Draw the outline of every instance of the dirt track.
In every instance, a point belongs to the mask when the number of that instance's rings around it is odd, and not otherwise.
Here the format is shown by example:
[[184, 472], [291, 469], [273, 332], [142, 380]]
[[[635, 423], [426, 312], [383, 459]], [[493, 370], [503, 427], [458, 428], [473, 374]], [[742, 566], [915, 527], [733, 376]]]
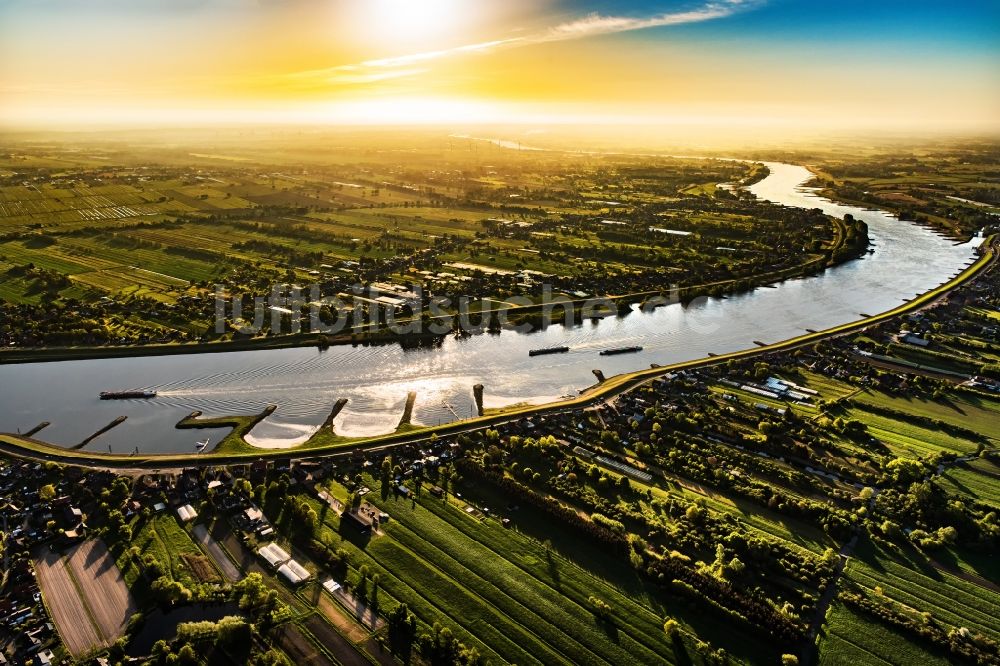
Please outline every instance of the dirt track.
[[224, 550], [211, 535], [205, 525], [198, 523], [193, 530], [195, 539], [206, 551], [226, 578], [231, 582], [237, 582], [242, 578], [242, 574], [227, 556]]
[[72, 654], [78, 656], [100, 647], [108, 646], [121, 635], [128, 620], [137, 608], [114, 561], [101, 541], [92, 540], [83, 543], [63, 555], [49, 551], [36, 556], [35, 563], [39, 584], [60, 636]]

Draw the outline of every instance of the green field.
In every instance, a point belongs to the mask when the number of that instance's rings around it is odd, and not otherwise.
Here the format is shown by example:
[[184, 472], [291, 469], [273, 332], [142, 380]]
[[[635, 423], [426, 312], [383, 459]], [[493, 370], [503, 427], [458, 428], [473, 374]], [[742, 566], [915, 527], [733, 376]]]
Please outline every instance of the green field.
[[882, 664], [896, 666], [946, 666], [952, 663], [947, 657], [929, 651], [914, 643], [911, 638], [873, 620], [839, 603], [835, 603], [827, 616], [824, 635], [819, 644], [819, 665], [824, 666], [876, 666]]
[[1000, 508], [1000, 466], [990, 460], [979, 459], [950, 468], [938, 478], [938, 483], [949, 491], [960, 495], [964, 495]]
[[[477, 645], [483, 653], [508, 663], [569, 663], [592, 664], [699, 662], [690, 637], [680, 643], [669, 640], [662, 628], [664, 617], [675, 616], [685, 630], [746, 659], [762, 657], [767, 651], [736, 626], [721, 630], [711, 617], [652, 589], [617, 558], [591, 549], [571, 531], [541, 519], [549, 533], [550, 546], [528, 535], [533, 533], [530, 511], [518, 516], [528, 532], [505, 529], [496, 521], [466, 514], [462, 500], [443, 501], [425, 494], [419, 501], [365, 497], [392, 517], [383, 528], [387, 534], [362, 541], [343, 534], [342, 545], [352, 552], [352, 570], [356, 571], [363, 564], [380, 575], [380, 606], [385, 613], [402, 601], [426, 624], [443, 619], [467, 645]], [[599, 620], [590, 609], [588, 598], [594, 595], [611, 606], [611, 621]], [[323, 518], [328, 537], [339, 530], [339, 520], [318, 503], [309, 501]]]
[[137, 564], [128, 551], [133, 547], [138, 549], [140, 559], [147, 555], [152, 555], [164, 568], [164, 575], [186, 587], [190, 587], [206, 581], [200, 579], [189, 563], [194, 563], [205, 573], [222, 581], [214, 567], [172, 514], [165, 512], [151, 516], [148, 520], [140, 517], [133, 525], [134, 532], [131, 543], [118, 555], [117, 562], [130, 588], [139, 593], [140, 599], [150, 581], [144, 580]]
[[887, 552], [864, 540], [848, 566], [846, 576], [871, 592], [879, 586], [885, 597], [912, 609], [915, 613], [930, 612], [935, 620], [955, 628], [964, 627], [995, 640], [1000, 639], [1000, 596], [993, 590], [937, 568], [919, 552], [908, 547], [896, 554]]
[[975, 431], [989, 438], [998, 439], [999, 433], [996, 425], [1000, 418], [1000, 400], [963, 393], [952, 392], [942, 399], [934, 400], [923, 397], [904, 397], [894, 396], [881, 392], [867, 390], [859, 393], [852, 398], [853, 402], [860, 405], [870, 404], [912, 414], [917, 416], [936, 419], [949, 424]]
[[860, 407], [846, 411], [850, 418], [859, 420], [868, 426], [868, 433], [885, 443], [895, 455], [909, 457], [927, 457], [939, 452], [948, 452], [966, 455], [977, 453], [977, 442], [928, 427], [917, 425], [899, 418], [889, 417], [869, 412]]

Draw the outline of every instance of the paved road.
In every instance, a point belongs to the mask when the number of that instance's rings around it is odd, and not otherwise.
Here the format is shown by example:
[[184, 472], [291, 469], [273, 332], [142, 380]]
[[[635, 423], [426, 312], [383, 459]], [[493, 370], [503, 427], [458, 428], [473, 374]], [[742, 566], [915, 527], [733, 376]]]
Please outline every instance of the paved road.
[[233, 563], [226, 554], [224, 550], [214, 538], [209, 533], [207, 527], [203, 524], [197, 524], [193, 530], [196, 541], [206, 550], [224, 576], [231, 582], [236, 582], [242, 579], [242, 575], [240, 571]]

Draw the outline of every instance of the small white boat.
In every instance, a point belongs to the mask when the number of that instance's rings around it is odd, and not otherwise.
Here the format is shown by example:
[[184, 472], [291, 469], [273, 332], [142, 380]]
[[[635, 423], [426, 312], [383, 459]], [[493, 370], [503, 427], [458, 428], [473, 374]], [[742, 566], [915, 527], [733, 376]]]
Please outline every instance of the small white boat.
[[196, 445], [196, 449], [199, 451], [203, 451], [208, 445], [210, 440], [207, 437], [205, 440], [197, 442]]

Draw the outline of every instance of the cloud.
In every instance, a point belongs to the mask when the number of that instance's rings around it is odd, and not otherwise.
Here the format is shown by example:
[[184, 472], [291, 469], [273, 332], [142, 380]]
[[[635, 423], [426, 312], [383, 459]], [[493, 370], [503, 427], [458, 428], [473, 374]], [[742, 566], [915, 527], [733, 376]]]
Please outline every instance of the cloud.
[[523, 38], [509, 38], [460, 46], [449, 49], [418, 53], [395, 57], [365, 61], [359, 64], [364, 67], [396, 67], [409, 65], [415, 63], [468, 53], [484, 52], [525, 42]]
[[739, 11], [744, 2], [729, 0], [729, 1], [710, 3], [698, 9], [678, 12], [669, 12], [647, 17], [610, 16], [593, 13], [581, 18], [552, 27], [545, 33], [539, 35], [536, 41], [559, 41], [659, 27], [701, 22], [727, 17]]
[[[492, 52], [498, 50], [538, 44], [582, 39], [591, 37], [652, 28], [703, 22], [727, 17], [759, 4], [765, 0], [717, 0], [693, 9], [663, 13], [642, 17], [619, 16], [593, 13], [521, 36], [463, 45], [446, 49], [421, 52], [302, 72], [288, 75], [301, 83], [311, 79], [318, 85], [357, 84], [365, 80], [376, 81], [407, 76], [425, 71], [425, 69], [413, 69], [412, 65], [463, 55]], [[396, 76], [387, 75], [384, 70], [398, 68]]]

